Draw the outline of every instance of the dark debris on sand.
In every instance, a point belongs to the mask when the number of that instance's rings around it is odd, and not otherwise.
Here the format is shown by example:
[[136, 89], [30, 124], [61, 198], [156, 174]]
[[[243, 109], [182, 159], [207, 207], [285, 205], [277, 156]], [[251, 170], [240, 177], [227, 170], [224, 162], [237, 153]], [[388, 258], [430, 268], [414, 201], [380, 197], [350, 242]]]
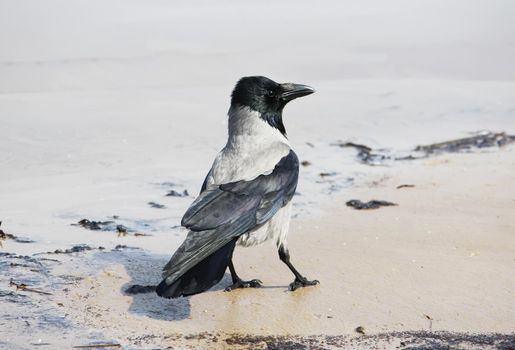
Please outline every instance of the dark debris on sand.
[[174, 190], [170, 190], [166, 195], [166, 196], [177, 197], [188, 197], [189, 195], [189, 193], [186, 188], [183, 192], [181, 192]]
[[479, 148], [502, 147], [508, 144], [515, 142], [515, 135], [508, 135], [503, 132], [499, 133], [489, 132], [469, 137], [452, 140], [444, 142], [427, 145], [420, 145], [415, 148], [415, 151], [430, 154], [442, 153], [446, 152], [451, 153], [469, 151], [475, 148]]
[[128, 232], [127, 228], [123, 225], [117, 225], [116, 228], [117, 234], [118, 232], [118, 237], [125, 236], [129, 233]]
[[167, 207], [166, 206], [162, 204], [160, 204], [152, 201], [147, 203], [150, 207], [159, 209], [163, 209]]
[[11, 278], [9, 285], [10, 286], [12, 286], [16, 288], [16, 291], [24, 291], [36, 293], [46, 295], [52, 295], [52, 293], [37, 289], [33, 288], [28, 285], [24, 283], [18, 283], [16, 282]]
[[4, 272], [10, 277], [17, 276], [21, 273], [25, 276], [31, 273], [43, 274], [47, 274], [49, 270], [47, 265], [43, 263], [47, 259], [42, 259], [31, 256], [27, 256], [19, 255], [12, 253], [0, 253], [0, 272]]
[[92, 230], [109, 230], [109, 226], [114, 224], [114, 221], [97, 221], [85, 219], [81, 219], [78, 223], [74, 224], [70, 224], [73, 226], [80, 226], [87, 229]]
[[[152, 236], [146, 233], [138, 232], [123, 225], [118, 224], [114, 221], [97, 221], [86, 219], [81, 219], [78, 223], [70, 225], [75, 226], [79, 226], [90, 230], [97, 231], [101, 230], [102, 231], [113, 231], [117, 232], [118, 237], [124, 237], [130, 234], [138, 237], [145, 236]], [[119, 217], [115, 215], [113, 218], [118, 219]], [[153, 203], [160, 207], [161, 205]]]
[[[1, 229], [0, 230], [0, 247], [2, 247], [2, 241], [5, 240], [9, 239], [19, 243], [32, 243], [35, 241], [25, 238], [23, 238], [7, 233]], [[2, 221], [0, 221], [0, 226], [2, 225]]]
[[484, 132], [473, 136], [437, 143], [426, 145], [418, 145], [410, 154], [401, 156], [392, 154], [388, 150], [382, 149], [373, 150], [371, 147], [361, 144], [350, 142], [345, 142], [339, 141], [331, 145], [344, 148], [349, 147], [354, 148], [358, 151], [357, 158], [363, 163], [369, 165], [382, 165], [387, 161], [400, 161], [420, 159], [443, 153], [471, 152], [475, 149], [479, 149], [501, 147], [515, 142], [515, 135], [509, 135], [503, 132]]
[[[485, 348], [490, 349], [511, 350], [515, 349], [515, 334], [484, 333], [484, 334], [463, 333], [440, 331], [436, 332], [420, 331], [406, 331], [404, 332], [391, 332], [372, 334], [360, 333], [356, 335], [310, 335], [306, 336], [294, 335], [269, 335], [231, 334], [204, 332], [193, 334], [185, 334], [173, 333], [163, 337], [169, 342], [180, 342], [184, 340], [188, 342], [187, 348], [193, 345], [197, 348], [208, 348], [212, 345], [217, 344], [217, 348], [225, 343], [227, 348], [242, 349], [293, 350], [351, 349], [358, 348], [373, 349], [394, 348], [403, 350], [440, 349], [452, 350], [481, 349]], [[154, 343], [159, 336], [154, 333], [127, 338], [138, 345]]]
[[[42, 253], [35, 254], [35, 255], [44, 254], [68, 254], [85, 252], [94, 250], [98, 250], [102, 251], [106, 250], [106, 248], [102, 246], [96, 247], [92, 247], [88, 245], [84, 244], [80, 244], [67, 249], [61, 250], [63, 249], [58, 249], [52, 252]], [[124, 245], [117, 245], [110, 251], [118, 251], [126, 249], [139, 249], [141, 248], [135, 247], [131, 247]]]
[[387, 154], [382, 150], [373, 151], [372, 148], [365, 145], [351, 142], [338, 142], [332, 145], [344, 148], [354, 148], [358, 151], [357, 158], [363, 163], [370, 165], [380, 165], [386, 160], [391, 158], [391, 156]]
[[[189, 193], [187, 189], [183, 189], [182, 191], [173, 189], [172, 189], [168, 191], [168, 193], [164, 196], [177, 197], [188, 197], [189, 195]], [[168, 181], [158, 184], [162, 186], [176, 188], [180, 186], [181, 185]]]
[[71, 248], [65, 249], [66, 250], [58, 249], [52, 252], [47, 252], [47, 254], [69, 254], [82, 252], [94, 250], [98, 249], [99, 250], [105, 250], [105, 248], [101, 246], [100, 246], [96, 248], [89, 246], [85, 244], [79, 244], [81, 245], [76, 245]]
[[134, 249], [132, 250], [142, 249], [138, 247], [133, 247], [125, 245], [116, 245], [113, 249], [113, 251], [119, 251], [127, 249]]
[[398, 185], [396, 188], [396, 189], [409, 188], [413, 188], [416, 186], [413, 184], [400, 184], [402, 185]]
[[336, 172], [323, 172], [319, 173], [319, 175], [322, 179], [323, 178], [332, 177], [338, 175], [338, 173]]
[[346, 202], [346, 205], [355, 209], [359, 210], [376, 209], [385, 206], [396, 206], [397, 204], [395, 203], [382, 200], [371, 200], [367, 202], [363, 202], [360, 200], [354, 199]]
[[368, 335], [363, 333], [359, 337], [353, 336], [332, 336], [328, 335], [306, 336], [271, 336], [249, 335], [233, 335], [224, 340], [230, 346], [247, 349], [257, 349], [257, 348], [282, 350], [315, 349], [372, 348], [380, 348], [394, 346], [399, 349], [408, 350], [420, 349], [443, 350], [455, 350], [485, 348], [485, 347], [504, 350], [515, 349], [515, 334], [480, 334], [441, 332], [411, 331], [413, 332], [393, 332]]
[[[195, 348], [199, 348], [199, 344], [205, 343], [206, 348], [209, 348], [209, 344], [226, 343], [228, 348], [241, 349], [293, 350], [311, 349], [315, 350], [338, 349], [353, 349], [357, 348], [372, 349], [394, 348], [404, 350], [425, 349], [429, 350], [452, 349], [460, 350], [471, 349], [492, 349], [511, 350], [515, 349], [515, 334], [486, 333], [482, 334], [443, 332], [409, 331], [411, 332], [393, 332], [373, 334], [365, 334], [361, 333], [357, 336], [349, 335], [311, 335], [307, 336], [291, 335], [266, 335], [232, 334], [202, 332], [197, 334], [175, 335], [164, 336], [166, 340], [178, 341], [182, 339], [194, 343]], [[143, 338], [141, 336], [129, 339], [137, 343], [150, 342], [155, 341], [156, 336], [149, 335]]]

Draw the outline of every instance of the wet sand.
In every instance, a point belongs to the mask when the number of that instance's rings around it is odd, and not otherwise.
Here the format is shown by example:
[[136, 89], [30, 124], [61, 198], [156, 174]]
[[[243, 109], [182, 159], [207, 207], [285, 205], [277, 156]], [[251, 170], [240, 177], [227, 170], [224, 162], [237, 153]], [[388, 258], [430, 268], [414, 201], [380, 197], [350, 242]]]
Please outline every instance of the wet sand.
[[[192, 297], [173, 300], [159, 299], [155, 294], [123, 295], [121, 291], [133, 284], [153, 284], [158, 280], [160, 267], [166, 262], [167, 256], [133, 256], [126, 252], [122, 263], [114, 263], [93, 276], [87, 277], [60, 297], [69, 316], [80, 324], [96, 328], [126, 346], [152, 346], [228, 348], [233, 346], [256, 347], [256, 343], [234, 342], [234, 335], [250, 336], [260, 346], [277, 336], [287, 336], [282, 341], [314, 341], [313, 345], [330, 347], [327, 336], [338, 336], [337, 346], [350, 345], [366, 348], [369, 341], [378, 346], [394, 347], [412, 336], [422, 341], [423, 334], [435, 337], [439, 331], [451, 332], [450, 338], [464, 332], [464, 345], [473, 334], [505, 333], [505, 340], [514, 344], [515, 298], [515, 216], [515, 149], [511, 147], [495, 152], [445, 155], [405, 164], [389, 170], [389, 176], [381, 176], [358, 188], [350, 188], [340, 193], [327, 205], [326, 214], [315, 220], [293, 219], [289, 242], [293, 262], [304, 275], [321, 280], [321, 285], [292, 292], [286, 290], [293, 277], [278, 258], [275, 248], [270, 243], [254, 248], [238, 248], [235, 253], [235, 264], [242, 278], [259, 278], [265, 283], [263, 288], [223, 292], [229, 281], [228, 276], [212, 291]], [[345, 200], [352, 199], [380, 199], [396, 202], [398, 206], [359, 211], [345, 206]], [[357, 326], [362, 326], [367, 336], [356, 333]], [[411, 331], [430, 332], [412, 335]], [[414, 187], [396, 187], [411, 183]]]

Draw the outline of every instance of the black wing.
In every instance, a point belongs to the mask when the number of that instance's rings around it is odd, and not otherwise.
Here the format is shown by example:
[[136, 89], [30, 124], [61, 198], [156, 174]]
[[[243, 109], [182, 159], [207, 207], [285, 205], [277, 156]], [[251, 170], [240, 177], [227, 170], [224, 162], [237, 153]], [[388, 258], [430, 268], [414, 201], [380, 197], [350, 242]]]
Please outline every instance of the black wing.
[[173, 283], [190, 269], [239, 236], [268, 221], [279, 209], [287, 204], [293, 196], [297, 185], [299, 168], [297, 155], [292, 150], [286, 156], [281, 159], [269, 175], [261, 175], [250, 181], [239, 181], [205, 189], [192, 204], [182, 219], [182, 225], [190, 230], [184, 242], [178, 249], [164, 269], [163, 276], [168, 285]]

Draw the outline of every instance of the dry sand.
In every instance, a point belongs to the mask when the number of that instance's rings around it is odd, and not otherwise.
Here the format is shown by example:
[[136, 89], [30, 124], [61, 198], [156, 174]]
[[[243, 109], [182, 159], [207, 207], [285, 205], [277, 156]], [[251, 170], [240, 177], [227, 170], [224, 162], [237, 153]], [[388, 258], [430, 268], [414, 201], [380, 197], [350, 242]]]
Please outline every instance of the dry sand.
[[[78, 322], [98, 329], [125, 345], [146, 345], [179, 347], [232, 348], [236, 343], [251, 347], [264, 345], [268, 339], [256, 338], [252, 346], [247, 341], [234, 341], [234, 334], [285, 336], [297, 345], [310, 339], [299, 336], [336, 335], [344, 336], [335, 344], [368, 347], [370, 339], [354, 332], [359, 325], [370, 335], [400, 331], [434, 331], [511, 334], [512, 347], [514, 343], [515, 319], [515, 151], [514, 147], [497, 152], [445, 155], [402, 165], [384, 177], [358, 188], [348, 189], [328, 206], [328, 213], [316, 220], [295, 219], [292, 223], [290, 244], [293, 261], [307, 277], [320, 279], [321, 285], [292, 292], [286, 290], [293, 277], [278, 258], [275, 248], [271, 245], [236, 250], [236, 267], [244, 278], [261, 278], [264, 288], [224, 292], [223, 287], [229, 283], [227, 277], [212, 291], [196, 296], [174, 300], [160, 299], [154, 293], [129, 296], [121, 293], [129, 284], [154, 284], [164, 260], [150, 257], [136, 261], [128, 257], [125, 264], [114, 264], [78, 284], [61, 298], [71, 317]], [[398, 206], [365, 211], [359, 211], [345, 206], [344, 201], [351, 198], [395, 201]], [[377, 347], [396, 347], [407, 334], [372, 339]], [[403, 184], [414, 184], [412, 188], [396, 188]], [[312, 344], [328, 344], [326, 339]]]

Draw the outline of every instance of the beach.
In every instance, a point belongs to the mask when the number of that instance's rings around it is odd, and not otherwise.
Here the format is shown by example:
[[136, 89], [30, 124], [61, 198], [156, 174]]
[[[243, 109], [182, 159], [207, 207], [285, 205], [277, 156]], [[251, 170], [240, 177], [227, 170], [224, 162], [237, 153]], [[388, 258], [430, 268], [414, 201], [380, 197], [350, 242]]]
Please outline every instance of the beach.
[[[154, 285], [160, 278], [160, 269], [167, 261], [167, 255], [121, 247], [111, 251], [96, 250], [59, 257], [61, 264], [44, 263], [60, 281], [57, 286], [46, 284], [55, 295], [30, 297], [37, 300], [36, 314], [50, 307], [61, 321], [52, 327], [68, 329], [59, 341], [46, 327], [39, 328], [29, 340], [67, 347], [105, 341], [122, 344], [126, 348], [271, 348], [284, 348], [288, 343], [295, 348], [309, 344], [314, 348], [368, 347], [394, 348], [404, 344], [420, 345], [453, 344], [455, 348], [481, 347], [494, 349], [513, 344], [514, 291], [515, 281], [513, 274], [515, 221], [512, 214], [515, 197], [513, 186], [515, 162], [513, 145], [503, 149], [461, 154], [446, 154], [401, 164], [382, 175], [337, 194], [322, 207], [324, 214], [309, 218], [298, 216], [292, 220], [289, 242], [293, 261], [306, 277], [320, 279], [320, 285], [290, 292], [287, 287], [294, 277], [279, 259], [274, 245], [268, 244], [253, 248], [236, 248], [235, 263], [242, 278], [261, 278], [264, 288], [223, 291], [230, 282], [229, 274], [211, 291], [195, 296], [171, 300], [159, 298], [152, 292], [132, 295], [124, 292], [132, 285]], [[368, 210], [356, 210], [345, 205], [345, 199], [388, 200], [398, 205]], [[16, 343], [21, 347], [27, 336], [19, 333]], [[365, 335], [355, 331], [361, 326]], [[74, 327], [65, 326], [69, 321]]]
[[[125, 349], [300, 349], [449, 347], [459, 349], [506, 349], [515, 347], [515, 143], [508, 142], [515, 133], [514, 27], [507, 2], [422, 2], [416, 6], [407, 1], [355, 3], [331, 1], [317, 8], [304, 1], [256, 4], [248, 2], [154, 2], [55, 1], [3, 2], [0, 16], [0, 116], [2, 135], [0, 142], [0, 228], [6, 235], [0, 242], [0, 349], [58, 349], [95, 344], [118, 345]], [[274, 244], [235, 249], [235, 268], [244, 279], [262, 279], [264, 288], [223, 291], [230, 282], [229, 273], [213, 290], [190, 297], [171, 300], [159, 298], [151, 289], [160, 281], [162, 268], [188, 232], [180, 226], [181, 217], [197, 195], [214, 158], [226, 142], [230, 91], [241, 76], [263, 74], [277, 81], [309, 84], [317, 93], [289, 104], [283, 113], [288, 138], [302, 163], [288, 239], [292, 261], [304, 276], [321, 281], [319, 285], [288, 292], [293, 275], [280, 260]], [[423, 146], [464, 138], [482, 140], [493, 134], [506, 138], [506, 144], [471, 142], [466, 147], [425, 152]], [[394, 205], [360, 211], [345, 204], [351, 200], [384, 200]]]
[[[242, 276], [263, 279], [264, 288], [224, 292], [223, 285], [207, 293], [183, 299], [169, 301], [157, 299], [153, 294], [120, 296], [120, 291], [132, 284], [148, 285], [158, 279], [159, 262], [152, 259], [111, 265], [77, 285], [62, 300], [83, 323], [102, 329], [114, 339], [170, 346], [229, 348], [223, 340], [235, 335], [302, 336], [325, 335], [360, 337], [355, 328], [362, 326], [367, 335], [418, 330], [431, 332], [482, 333], [512, 333], [515, 278], [513, 274], [515, 221], [512, 216], [515, 193], [512, 187], [515, 167], [514, 153], [512, 149], [493, 153], [442, 156], [408, 166], [371, 187], [365, 186], [346, 191], [346, 197], [387, 199], [399, 205], [380, 209], [359, 211], [341, 204], [332, 206], [327, 214], [316, 220], [294, 219], [290, 241], [292, 258], [307, 277], [320, 279], [320, 285], [292, 292], [287, 291], [292, 275], [278, 258], [275, 247], [271, 244], [251, 249], [237, 248], [235, 261]], [[402, 338], [399, 334], [383, 344], [388, 347], [398, 346]], [[413, 184], [413, 188], [396, 188], [403, 184]], [[145, 271], [156, 271], [155, 275], [145, 275]], [[228, 286], [230, 278], [227, 274], [224, 283]], [[353, 344], [347, 339], [340, 344]], [[191, 335], [206, 333], [200, 338]]]

